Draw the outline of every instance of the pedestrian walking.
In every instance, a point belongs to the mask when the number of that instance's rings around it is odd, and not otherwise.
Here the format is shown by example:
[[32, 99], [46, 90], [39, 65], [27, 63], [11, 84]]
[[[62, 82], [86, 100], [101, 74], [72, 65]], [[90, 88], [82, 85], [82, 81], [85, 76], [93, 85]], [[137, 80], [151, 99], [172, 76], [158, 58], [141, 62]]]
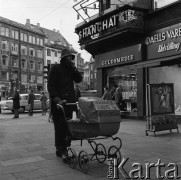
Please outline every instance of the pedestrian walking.
[[112, 100], [115, 100], [115, 94], [117, 87], [116, 83], [111, 89], [110, 91], [112, 98]]
[[121, 109], [122, 100], [123, 100], [122, 92], [122, 88], [121, 87], [117, 87], [115, 94], [115, 101], [118, 108]]
[[30, 107], [29, 112], [29, 116], [33, 116], [34, 103], [35, 97], [33, 90], [31, 90], [29, 95], [28, 98], [28, 103]]
[[19, 118], [19, 114], [20, 104], [20, 97], [19, 92], [17, 88], [15, 88], [15, 92], [13, 98], [12, 97], [13, 101], [13, 107], [14, 115], [13, 120], [15, 118]]
[[[70, 146], [70, 141], [67, 145], [66, 138], [68, 135], [68, 128], [66, 120], [63, 113], [61, 109], [57, 109], [57, 104], [59, 104], [63, 105], [63, 100], [65, 100], [69, 103], [74, 103], [76, 102], [74, 89], [74, 82], [78, 83], [82, 81], [82, 77], [81, 75], [75, 66], [75, 62], [74, 60], [75, 56], [67, 49], [63, 49], [61, 55], [60, 64], [56, 64], [51, 67], [48, 77], [48, 89], [51, 100], [51, 111], [53, 119], [55, 132], [55, 140], [56, 154], [58, 157], [62, 157], [62, 158], [65, 163], [67, 156], [67, 146]], [[72, 114], [76, 109], [76, 108], [72, 106], [68, 106], [64, 105], [65, 112], [67, 117], [71, 119], [72, 118]]]
[[77, 103], [79, 98], [80, 97], [81, 97], [80, 89], [79, 88], [78, 84], [75, 84], [75, 98]]
[[109, 91], [108, 87], [104, 87], [104, 93], [102, 97], [103, 100], [112, 100], [112, 97], [110, 92]]
[[40, 99], [41, 103], [42, 115], [46, 115], [47, 107], [47, 97], [43, 91], [42, 94], [42, 95]]

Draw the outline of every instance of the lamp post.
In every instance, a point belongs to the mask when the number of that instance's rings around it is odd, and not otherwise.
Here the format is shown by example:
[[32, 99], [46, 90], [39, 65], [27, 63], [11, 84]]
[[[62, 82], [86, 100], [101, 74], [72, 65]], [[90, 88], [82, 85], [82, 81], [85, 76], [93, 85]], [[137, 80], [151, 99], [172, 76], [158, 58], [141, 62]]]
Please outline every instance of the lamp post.
[[18, 41], [19, 39], [18, 48], [19, 62], [19, 71], [18, 75], [19, 83], [19, 90], [21, 94], [21, 45], [20, 41], [21, 43], [20, 39], [21, 41], [20, 36], [21, 36], [20, 29], [19, 30], [19, 37]]

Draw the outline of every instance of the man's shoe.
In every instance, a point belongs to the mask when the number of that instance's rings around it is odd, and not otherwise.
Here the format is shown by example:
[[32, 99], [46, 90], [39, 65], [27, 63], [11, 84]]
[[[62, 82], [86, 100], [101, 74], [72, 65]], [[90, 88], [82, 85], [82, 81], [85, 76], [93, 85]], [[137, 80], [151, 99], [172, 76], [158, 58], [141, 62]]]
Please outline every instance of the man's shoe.
[[62, 153], [61, 152], [57, 150], [56, 153], [57, 158], [58, 157], [62, 157]]
[[67, 163], [67, 153], [63, 153], [62, 155], [62, 159], [64, 163]]

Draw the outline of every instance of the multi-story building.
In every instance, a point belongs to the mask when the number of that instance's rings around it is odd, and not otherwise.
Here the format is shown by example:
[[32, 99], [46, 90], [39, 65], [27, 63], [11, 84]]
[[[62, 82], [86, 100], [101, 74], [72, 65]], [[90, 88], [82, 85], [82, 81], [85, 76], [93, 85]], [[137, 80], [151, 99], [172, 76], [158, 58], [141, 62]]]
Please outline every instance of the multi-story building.
[[[114, 0], [104, 1], [106, 0], [95, 1], [95, 6], [90, 1], [88, 2], [83, 0], [78, 2], [74, 7], [81, 6], [76, 10], [79, 14], [84, 11], [88, 18], [84, 18], [82, 22], [77, 25], [75, 30], [79, 37], [80, 46], [89, 52], [94, 57], [97, 70], [97, 84], [98, 96], [102, 97], [104, 85], [110, 88], [115, 85], [121, 86], [125, 95], [125, 103], [129, 104], [127, 110], [129, 109], [131, 115], [142, 116], [148, 115], [149, 105], [147, 102], [147, 84], [162, 83], [174, 83], [175, 103], [175, 114], [181, 106], [181, 97], [180, 95], [181, 89], [179, 77], [181, 76], [180, 65], [181, 51], [180, 53], [181, 30], [181, 13], [180, 9], [181, 5], [181, 1], [179, 0], [168, 1], [164, 0], [160, 1], [161, 0]], [[96, 14], [88, 13], [95, 8]]]
[[[77, 53], [75, 57], [75, 65], [80, 73], [81, 73], [82, 77], [84, 77], [84, 59], [82, 58], [80, 53]], [[79, 86], [80, 90], [86, 89], [85, 88], [83, 80], [80, 84], [79, 82]]]
[[90, 59], [89, 65], [90, 73], [90, 89], [95, 90], [97, 89], [97, 70], [95, 66], [95, 60], [92, 56]]
[[[45, 66], [59, 63], [60, 62], [61, 54], [62, 49], [66, 48], [70, 49], [70, 52], [77, 56], [77, 51], [75, 51], [71, 44], [66, 40], [60, 32], [59, 30], [56, 31], [55, 29], [51, 30], [45, 28], [40, 26], [39, 22], [36, 27], [35, 25], [33, 26], [40, 30], [45, 34], [45, 38], [44, 58], [44, 64]], [[47, 91], [47, 81], [48, 80], [44, 79], [44, 91]]]
[[84, 67], [84, 74], [83, 78], [84, 76], [83, 81], [85, 90], [88, 90], [90, 87], [90, 69], [89, 62], [85, 62]]
[[45, 35], [39, 30], [32, 27], [28, 19], [25, 25], [10, 20], [2, 17], [0, 17], [0, 75], [0, 89], [6, 93], [2, 93], [7, 96], [11, 95], [15, 87], [19, 88], [21, 92], [26, 92], [30, 89], [34, 89], [36, 91], [41, 91], [43, 88], [43, 67], [44, 61], [43, 63], [44, 57], [44, 39]]

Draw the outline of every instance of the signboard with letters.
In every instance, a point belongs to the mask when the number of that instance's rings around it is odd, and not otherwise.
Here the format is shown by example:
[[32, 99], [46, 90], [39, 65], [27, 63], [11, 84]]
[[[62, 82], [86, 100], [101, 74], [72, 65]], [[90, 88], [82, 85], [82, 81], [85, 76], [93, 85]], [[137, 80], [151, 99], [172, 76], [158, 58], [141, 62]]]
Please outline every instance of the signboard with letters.
[[145, 43], [147, 46], [147, 56], [149, 60], [158, 58], [170, 56], [177, 55], [181, 53], [181, 23], [175, 25], [155, 31], [149, 36], [146, 39]]
[[116, 50], [109, 52], [103, 53], [105, 54], [100, 54], [95, 56], [96, 62], [96, 67], [99, 68], [105, 67], [118, 65], [123, 64], [132, 63], [137, 61], [141, 61], [142, 59], [141, 51], [142, 47], [142, 45], [140, 44], [132, 46], [129, 47]]

